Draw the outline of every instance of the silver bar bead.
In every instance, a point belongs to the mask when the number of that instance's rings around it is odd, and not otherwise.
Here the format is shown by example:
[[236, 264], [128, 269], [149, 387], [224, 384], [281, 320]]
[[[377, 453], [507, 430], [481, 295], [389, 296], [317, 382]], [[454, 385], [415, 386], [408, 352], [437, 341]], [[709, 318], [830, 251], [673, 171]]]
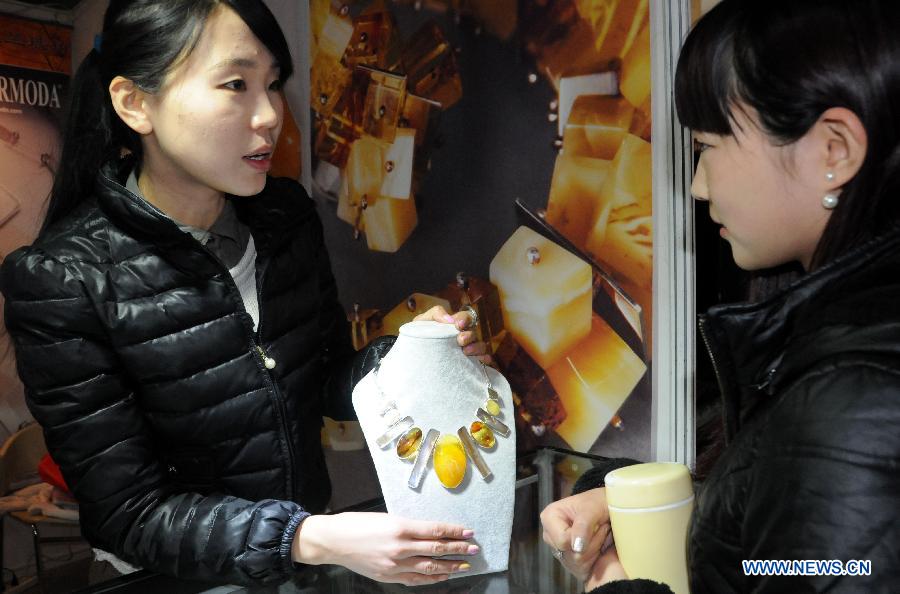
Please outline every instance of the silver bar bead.
[[402, 433], [413, 425], [413, 420], [411, 417], [407, 416], [392, 424], [385, 433], [376, 439], [376, 444], [381, 448], [385, 447], [402, 434]]
[[476, 414], [479, 419], [497, 433], [504, 437], [508, 437], [510, 434], [510, 429], [503, 422], [489, 414], [489, 413], [482, 408], [478, 408]]
[[465, 427], [460, 427], [457, 432], [462, 442], [464, 448], [467, 454], [481, 475], [485, 481], [493, 474], [480, 454], [474, 440]]
[[421, 445], [408, 481], [409, 488], [416, 489], [420, 486], [428, 467], [428, 463], [431, 457], [434, 446], [439, 434], [438, 430], [430, 429]]

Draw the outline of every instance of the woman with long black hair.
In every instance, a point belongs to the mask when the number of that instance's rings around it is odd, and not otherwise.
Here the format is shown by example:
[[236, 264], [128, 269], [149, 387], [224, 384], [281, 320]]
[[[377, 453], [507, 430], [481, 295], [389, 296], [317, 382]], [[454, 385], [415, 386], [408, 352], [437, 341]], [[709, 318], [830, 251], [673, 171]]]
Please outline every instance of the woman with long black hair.
[[[715, 460], [699, 490], [688, 542], [691, 591], [696, 594], [738, 592], [895, 592], [900, 581], [900, 278], [900, 32], [900, 4], [892, 0], [723, 0], [698, 22], [683, 46], [675, 80], [675, 101], [681, 123], [691, 130], [700, 157], [691, 189], [696, 199], [705, 201], [738, 266], [747, 270], [764, 270], [795, 262], [806, 271], [795, 283], [758, 302], [717, 306], [701, 317], [700, 330], [710, 354], [722, 394], [720, 438], [702, 458]], [[618, 460], [581, 477], [572, 496], [548, 506], [542, 514], [545, 541], [561, 551], [563, 563], [597, 593], [669, 591], [668, 587], [643, 580], [628, 580], [608, 539], [610, 527], [602, 479], [608, 470], [634, 462]], [[840, 562], [808, 572], [756, 573], [742, 562], [751, 560]]]
[[[431, 583], [468, 568], [467, 563], [435, 558], [447, 554], [476, 554], [470, 527], [407, 520], [384, 514], [318, 515], [329, 502], [330, 486], [320, 442], [321, 417], [354, 418], [349, 396], [355, 384], [391, 344], [386, 339], [354, 354], [314, 205], [295, 181], [267, 177], [283, 117], [281, 87], [292, 71], [290, 52], [277, 22], [261, 0], [113, 0], [106, 14], [101, 48], [90, 53], [75, 77], [63, 153], [44, 228], [34, 245], [7, 255], [1, 272], [7, 319], [30, 409], [44, 429], [48, 447], [80, 504], [82, 532], [92, 545], [134, 565], [183, 578], [253, 584], [283, 581], [305, 564], [337, 563], [375, 579], [413, 584]], [[469, 316], [436, 309], [422, 316], [463, 327]], [[484, 355], [486, 348], [466, 330], [458, 338], [468, 355]]]

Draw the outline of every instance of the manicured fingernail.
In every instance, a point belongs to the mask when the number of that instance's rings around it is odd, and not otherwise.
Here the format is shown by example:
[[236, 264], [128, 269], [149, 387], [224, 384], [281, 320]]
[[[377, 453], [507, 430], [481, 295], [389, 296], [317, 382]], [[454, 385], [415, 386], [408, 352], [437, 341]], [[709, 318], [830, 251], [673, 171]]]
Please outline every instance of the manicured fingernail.
[[451, 323], [451, 324], [455, 322], [454, 318], [450, 315], [448, 314], [443, 317], [443, 320], [447, 323]]
[[462, 538], [467, 539], [472, 538], [474, 535], [474, 530], [470, 529], [464, 529], [462, 533]]
[[471, 569], [471, 565], [468, 563], [464, 562], [457, 567], [457, 571], [459, 572], [463, 572], [467, 571]]
[[581, 537], [576, 537], [573, 542], [572, 547], [573, 551], [577, 553], [582, 553], [584, 546], [584, 539]]
[[480, 547], [476, 545], [470, 545], [467, 550], [466, 553], [469, 555], [473, 555], [477, 554], [480, 550]]

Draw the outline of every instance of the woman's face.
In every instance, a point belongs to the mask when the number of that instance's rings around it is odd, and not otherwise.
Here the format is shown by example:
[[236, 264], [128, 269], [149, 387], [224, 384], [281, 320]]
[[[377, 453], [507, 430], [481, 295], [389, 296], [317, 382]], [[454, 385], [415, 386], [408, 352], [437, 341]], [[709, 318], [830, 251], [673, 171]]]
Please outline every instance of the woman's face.
[[160, 92], [145, 99], [145, 106], [153, 131], [144, 137], [145, 171], [155, 179], [190, 191], [192, 187], [243, 196], [259, 193], [266, 183], [266, 172], [270, 169], [272, 155], [282, 124], [283, 106], [278, 77], [279, 71], [272, 55], [237, 14], [229, 8], [220, 8], [211, 13], [193, 52], [169, 74]]
[[786, 147], [773, 146], [754, 117], [741, 110], [736, 110], [734, 119], [736, 134], [727, 136], [697, 132], [692, 134], [701, 152], [691, 189], [695, 199], [708, 201], [711, 219], [721, 226], [720, 235], [730, 244], [736, 265], [746, 270], [764, 269], [798, 260], [807, 269], [831, 213], [822, 206], [821, 183], [816, 183], [818, 172], [809, 135]]

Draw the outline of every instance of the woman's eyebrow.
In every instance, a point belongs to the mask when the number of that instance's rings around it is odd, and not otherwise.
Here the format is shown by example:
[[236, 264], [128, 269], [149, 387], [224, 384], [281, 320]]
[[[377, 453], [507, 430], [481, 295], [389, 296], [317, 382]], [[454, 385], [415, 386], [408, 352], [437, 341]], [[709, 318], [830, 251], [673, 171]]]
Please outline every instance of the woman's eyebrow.
[[[241, 57], [231, 57], [223, 60], [212, 66], [209, 70], [214, 70], [227, 68], [231, 67], [256, 69], [260, 67], [260, 63], [254, 59]], [[276, 62], [272, 62], [270, 66], [270, 70], [278, 70], [281, 66]]]

